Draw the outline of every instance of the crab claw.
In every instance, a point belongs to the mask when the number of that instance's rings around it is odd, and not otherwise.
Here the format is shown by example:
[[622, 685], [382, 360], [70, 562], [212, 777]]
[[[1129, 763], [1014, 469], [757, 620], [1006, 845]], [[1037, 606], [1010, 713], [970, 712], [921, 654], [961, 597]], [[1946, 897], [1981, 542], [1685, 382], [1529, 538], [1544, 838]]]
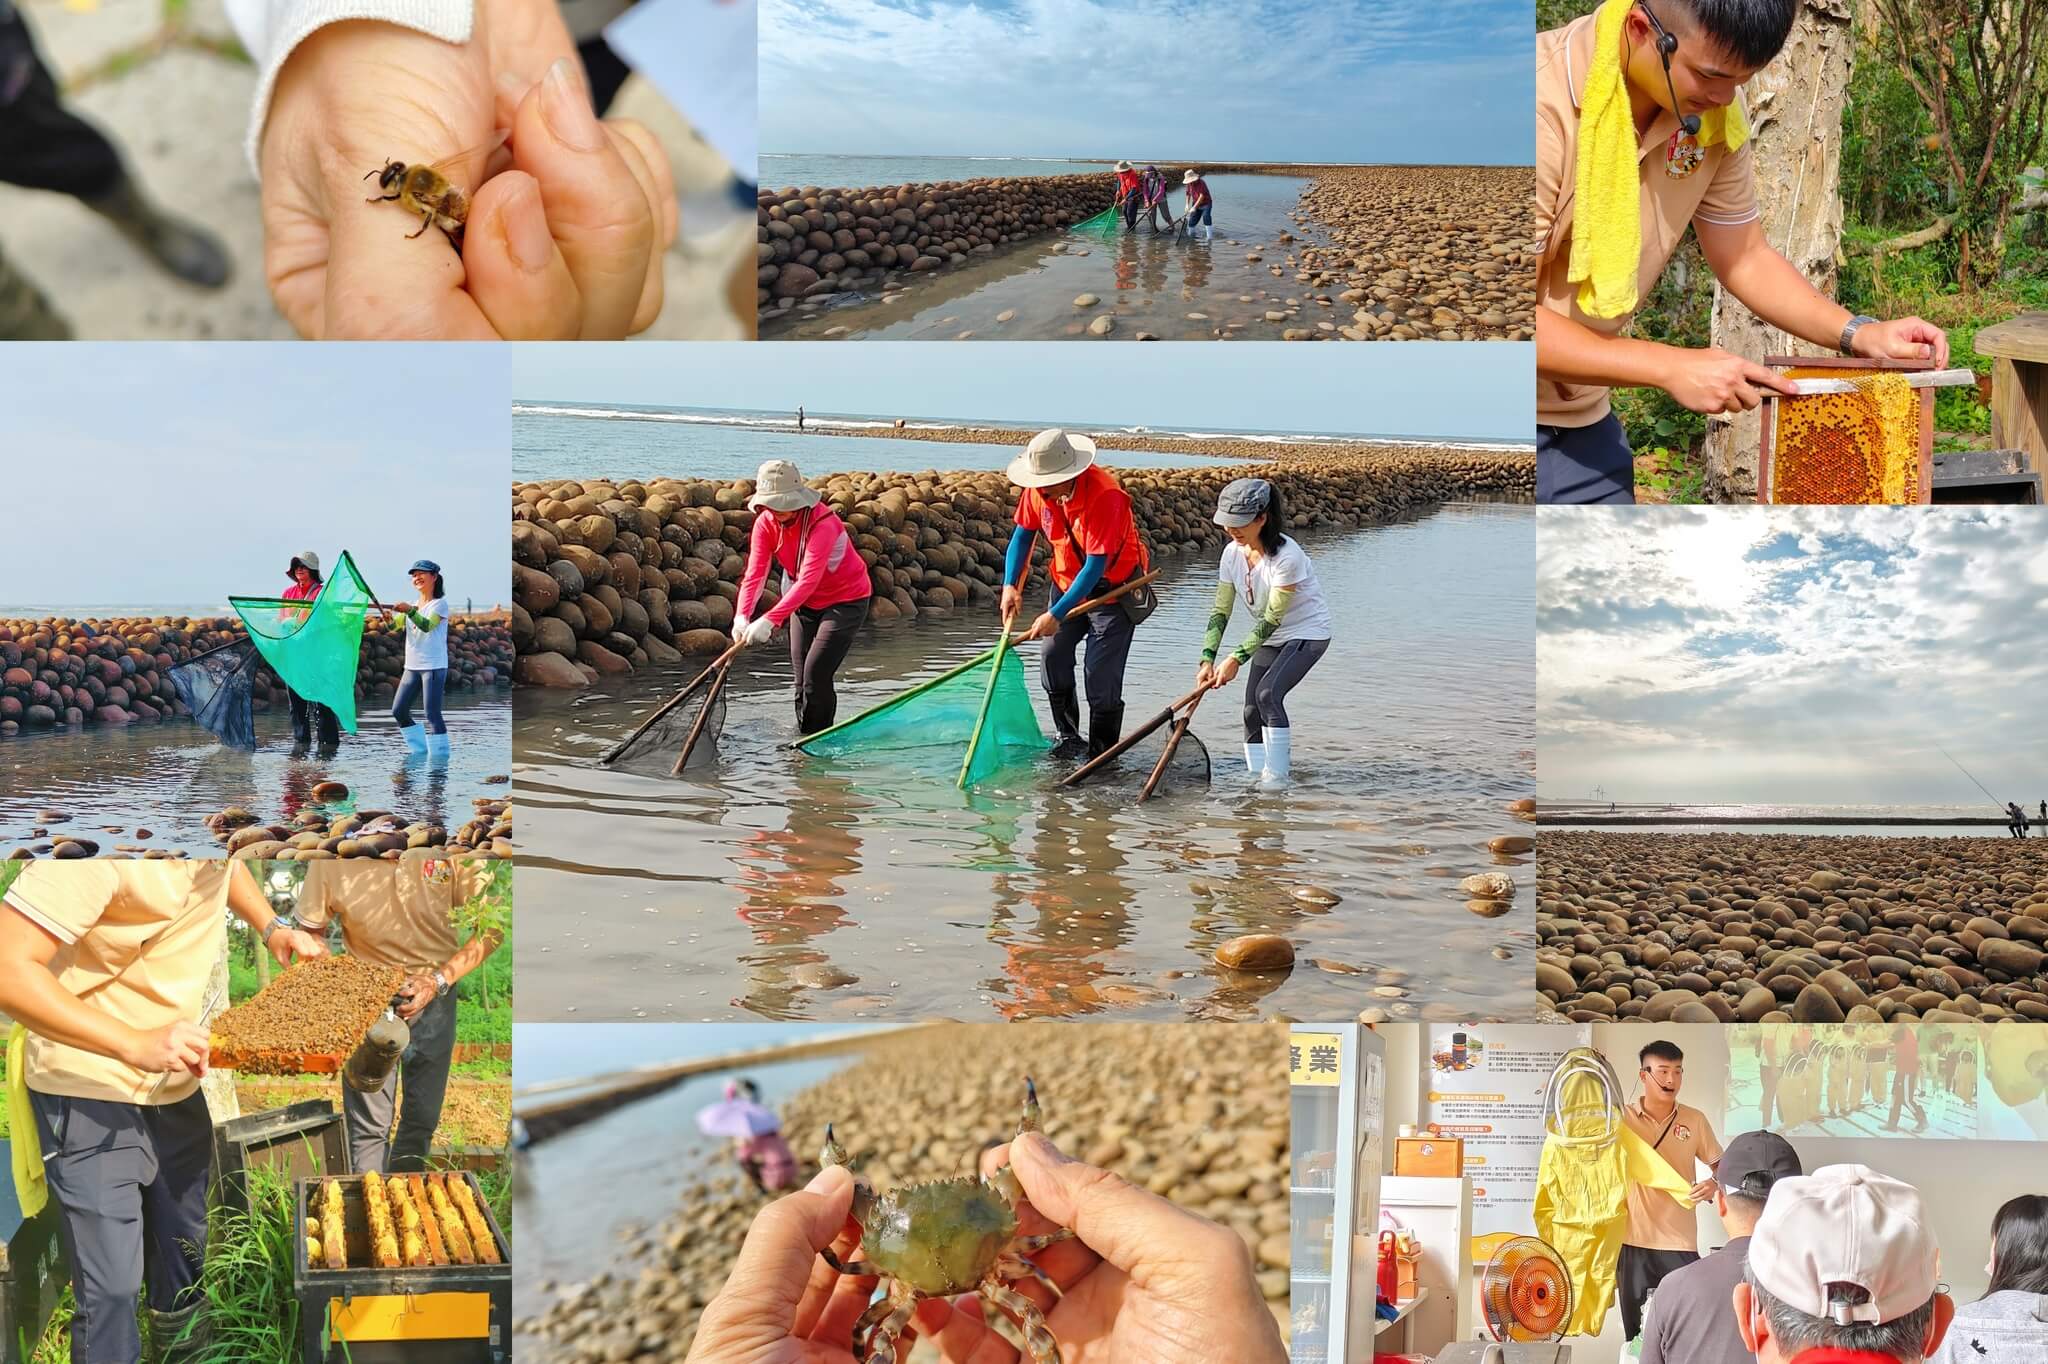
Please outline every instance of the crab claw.
[[842, 1166], [848, 1165], [849, 1161], [848, 1155], [844, 1148], [836, 1141], [832, 1124], [828, 1123], [825, 1143], [820, 1156], [821, 1167]]
[[1034, 1083], [1030, 1076], [1025, 1076], [1026, 1098], [1018, 1131], [1019, 1133], [1040, 1131], [1040, 1107]]

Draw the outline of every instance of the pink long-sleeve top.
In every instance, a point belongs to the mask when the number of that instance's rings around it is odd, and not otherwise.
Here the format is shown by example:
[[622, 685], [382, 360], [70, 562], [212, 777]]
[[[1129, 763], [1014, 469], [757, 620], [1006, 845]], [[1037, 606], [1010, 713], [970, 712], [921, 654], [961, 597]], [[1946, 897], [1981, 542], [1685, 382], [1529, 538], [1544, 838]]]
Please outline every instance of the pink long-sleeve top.
[[800, 606], [818, 610], [871, 596], [870, 574], [841, 518], [822, 503], [804, 512], [786, 534], [772, 513], [765, 510], [758, 514], [751, 528], [749, 554], [737, 604], [738, 614], [752, 619], [772, 561], [783, 569], [785, 586], [782, 596], [766, 615], [779, 628]]

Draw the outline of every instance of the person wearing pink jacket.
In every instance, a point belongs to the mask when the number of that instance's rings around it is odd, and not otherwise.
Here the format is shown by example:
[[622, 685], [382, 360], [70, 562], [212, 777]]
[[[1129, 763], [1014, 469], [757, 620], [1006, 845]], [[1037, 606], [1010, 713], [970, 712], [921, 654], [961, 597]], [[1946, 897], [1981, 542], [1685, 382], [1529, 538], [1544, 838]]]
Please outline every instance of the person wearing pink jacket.
[[[778, 627], [788, 623], [799, 734], [813, 734], [833, 725], [837, 704], [834, 678], [868, 613], [872, 587], [868, 569], [843, 521], [833, 509], [821, 505], [821, 495], [804, 484], [794, 464], [775, 459], [759, 467], [755, 492], [746, 505], [759, 512], [751, 528], [748, 561], [740, 586], [732, 638], [746, 647], [765, 643]], [[783, 569], [779, 599], [762, 617], [754, 616], [772, 562]]]

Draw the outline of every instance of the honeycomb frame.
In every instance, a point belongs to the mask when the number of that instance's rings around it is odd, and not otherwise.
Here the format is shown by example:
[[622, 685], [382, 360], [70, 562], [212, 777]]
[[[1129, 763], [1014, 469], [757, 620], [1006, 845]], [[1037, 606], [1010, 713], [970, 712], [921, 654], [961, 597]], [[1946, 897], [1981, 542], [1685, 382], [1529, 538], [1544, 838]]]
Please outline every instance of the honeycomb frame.
[[[1757, 478], [1757, 502], [1796, 505], [1922, 505], [1932, 502], [1934, 389], [1911, 390], [1870, 382], [1885, 374], [1928, 369], [1926, 363], [1829, 357], [1767, 356], [1763, 362], [1791, 378], [1839, 378], [1858, 383], [1865, 392], [1848, 395], [1823, 395], [1767, 402], [1762, 413]], [[1789, 426], [1806, 439], [1824, 438], [1835, 445], [1837, 459], [1817, 462], [1789, 455], [1778, 447]], [[1797, 421], [1787, 420], [1796, 403]]]

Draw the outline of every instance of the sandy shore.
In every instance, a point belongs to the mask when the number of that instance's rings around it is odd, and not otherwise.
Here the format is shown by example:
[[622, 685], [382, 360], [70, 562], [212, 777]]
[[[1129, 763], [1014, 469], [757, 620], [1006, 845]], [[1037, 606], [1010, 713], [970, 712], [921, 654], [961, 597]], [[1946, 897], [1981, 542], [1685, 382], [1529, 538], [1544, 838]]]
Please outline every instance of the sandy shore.
[[2048, 1021], [2048, 842], [1973, 838], [1627, 833], [1545, 831], [1538, 841], [1538, 985], [1544, 1005], [1582, 1022], [1620, 1017], [1659, 1021], [1876, 1021], [1901, 1016], [1956, 1020], [2022, 1018]]
[[[1045, 1132], [1066, 1151], [1237, 1230], [1253, 1253], [1263, 1292], [1283, 1329], [1288, 1295], [1288, 1118], [1282, 1026], [1076, 1024], [955, 1025], [880, 1042], [858, 1063], [793, 1098], [782, 1118], [808, 1179], [828, 1120], [877, 1189], [972, 1173], [984, 1142], [1006, 1140], [1015, 1132], [1025, 1074], [1040, 1086]], [[702, 1308], [723, 1283], [747, 1227], [762, 1204], [731, 1165], [706, 1174], [659, 1225], [629, 1234], [621, 1263], [581, 1284], [543, 1284], [547, 1306], [518, 1322], [517, 1333], [550, 1341], [550, 1358], [569, 1363], [683, 1361]]]

